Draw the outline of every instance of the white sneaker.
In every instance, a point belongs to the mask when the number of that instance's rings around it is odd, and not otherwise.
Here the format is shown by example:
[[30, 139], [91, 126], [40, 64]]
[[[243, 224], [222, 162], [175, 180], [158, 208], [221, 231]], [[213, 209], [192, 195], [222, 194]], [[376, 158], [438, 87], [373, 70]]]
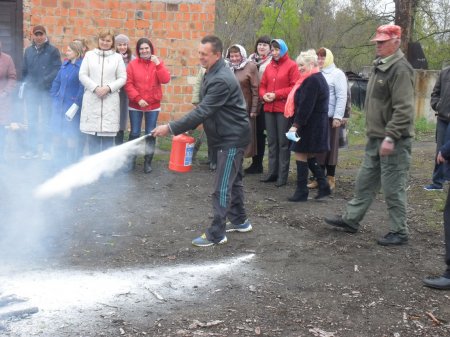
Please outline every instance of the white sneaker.
[[41, 157], [42, 160], [46, 160], [47, 161], [52, 159], [52, 155], [51, 154], [47, 152], [43, 152], [42, 156]]
[[23, 155], [22, 154], [21, 159], [35, 159], [39, 157], [37, 154], [30, 151], [28, 151]]

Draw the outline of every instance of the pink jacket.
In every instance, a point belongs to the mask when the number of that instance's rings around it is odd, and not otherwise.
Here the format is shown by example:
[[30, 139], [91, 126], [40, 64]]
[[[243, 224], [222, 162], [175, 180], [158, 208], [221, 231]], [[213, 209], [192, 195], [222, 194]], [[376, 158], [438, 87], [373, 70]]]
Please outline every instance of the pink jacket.
[[0, 109], [0, 125], [4, 125], [9, 123], [12, 108], [11, 103], [12, 96], [16, 83], [16, 71], [15, 66], [11, 57], [7, 54], [0, 52], [0, 102], [1, 100]]

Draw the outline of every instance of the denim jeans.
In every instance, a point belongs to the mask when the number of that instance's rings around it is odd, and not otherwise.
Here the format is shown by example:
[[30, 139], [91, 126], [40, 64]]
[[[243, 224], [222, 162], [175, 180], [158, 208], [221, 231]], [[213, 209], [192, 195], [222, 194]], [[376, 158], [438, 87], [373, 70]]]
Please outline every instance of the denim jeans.
[[28, 131], [27, 134], [27, 150], [34, 153], [37, 153], [39, 144], [42, 144], [44, 152], [50, 152], [50, 142], [51, 136], [49, 132], [49, 122], [51, 114], [51, 99], [50, 94], [46, 91], [30, 88], [25, 94], [25, 104], [27, 112]]
[[[436, 127], [436, 156], [442, 146], [446, 141], [450, 140], [450, 126], [449, 128], [450, 122], [442, 120], [438, 117]], [[437, 164], [434, 159], [435, 164], [432, 177], [432, 182], [436, 185], [442, 187], [446, 180], [444, 169], [444, 164]]]
[[111, 148], [114, 144], [114, 137], [106, 136], [102, 136], [92, 135], [88, 134], [87, 137], [88, 146], [89, 150], [89, 155], [92, 155], [108, 149]]
[[142, 120], [144, 116], [145, 122], [145, 134], [150, 134], [152, 130], [156, 127], [156, 124], [159, 113], [160, 112], [156, 110], [145, 112], [134, 110], [129, 110], [130, 124], [131, 126], [130, 139], [135, 139], [139, 137], [141, 133]]

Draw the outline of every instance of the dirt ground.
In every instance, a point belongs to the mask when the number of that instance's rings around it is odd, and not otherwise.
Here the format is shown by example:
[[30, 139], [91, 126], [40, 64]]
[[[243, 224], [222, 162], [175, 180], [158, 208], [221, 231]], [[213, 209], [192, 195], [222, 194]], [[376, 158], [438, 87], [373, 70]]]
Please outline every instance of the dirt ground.
[[[376, 239], [388, 232], [388, 216], [381, 194], [373, 204], [357, 234], [344, 233], [323, 224], [323, 217], [341, 213], [352, 195], [355, 175], [363, 153], [361, 145], [341, 150], [341, 162], [337, 170], [337, 188], [332, 198], [322, 202], [290, 203], [285, 199], [293, 193], [295, 172], [292, 164], [288, 186], [280, 188], [259, 182], [260, 175], [245, 176], [246, 207], [254, 230], [248, 233], [229, 233], [227, 245], [204, 248], [192, 247], [190, 241], [205, 229], [212, 218], [210, 198], [213, 175], [205, 165], [195, 165], [191, 173], [173, 173], [167, 169], [167, 154], [158, 154], [152, 174], [144, 175], [141, 162], [132, 174], [119, 173], [77, 190], [67, 198], [35, 200], [31, 190], [51, 175], [40, 171], [43, 162], [13, 160], [11, 165], [4, 165], [1, 176], [0, 265], [0, 335], [65, 337], [80, 336], [283, 336], [357, 337], [374, 336], [450, 336], [450, 292], [435, 291], [422, 286], [422, 277], [440, 274], [444, 268], [443, 256], [442, 209], [447, 192], [427, 192], [422, 189], [431, 175], [434, 143], [430, 140], [415, 143], [409, 186], [408, 222], [411, 234], [408, 246], [386, 248], [376, 245]], [[7, 317], [14, 310], [33, 310], [37, 312], [28, 316]], [[1, 299], [9, 296], [19, 299], [2, 305]]]

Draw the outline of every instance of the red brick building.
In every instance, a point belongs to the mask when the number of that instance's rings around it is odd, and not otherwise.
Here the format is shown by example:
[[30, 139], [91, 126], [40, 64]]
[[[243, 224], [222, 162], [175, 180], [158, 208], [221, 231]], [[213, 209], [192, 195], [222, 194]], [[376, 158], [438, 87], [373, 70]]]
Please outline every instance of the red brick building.
[[141, 37], [149, 37], [155, 46], [156, 54], [162, 58], [169, 69], [172, 76], [171, 82], [163, 87], [164, 97], [160, 121], [163, 121], [178, 117], [192, 108], [191, 101], [192, 84], [198, 69], [197, 45], [202, 36], [214, 33], [215, 0], [46, 0], [0, 0], [0, 38], [5, 52], [13, 56], [20, 74], [22, 50], [30, 44], [32, 27], [38, 24], [44, 25], [51, 42], [63, 52], [68, 43], [75, 38], [87, 38], [91, 48], [96, 46], [95, 34], [102, 28], [111, 28], [130, 37], [133, 53], [135, 48], [135, 42]]

